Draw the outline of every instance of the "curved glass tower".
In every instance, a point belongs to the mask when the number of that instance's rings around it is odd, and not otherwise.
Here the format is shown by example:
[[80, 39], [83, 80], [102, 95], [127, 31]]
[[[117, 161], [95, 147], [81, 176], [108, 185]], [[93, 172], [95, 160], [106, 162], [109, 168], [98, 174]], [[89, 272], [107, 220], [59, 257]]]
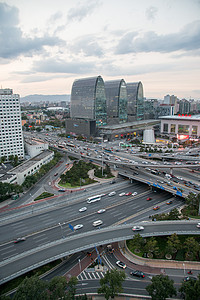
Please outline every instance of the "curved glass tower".
[[128, 99], [127, 110], [128, 116], [132, 116], [135, 117], [136, 120], [141, 120], [143, 119], [144, 111], [144, 101], [143, 90], [143, 86], [141, 82], [135, 82], [131, 83], [127, 83], [127, 93]]
[[115, 124], [127, 122], [127, 92], [126, 85], [125, 81], [123, 79], [119, 80], [105, 81], [105, 88], [107, 103], [107, 115], [110, 121]]
[[99, 77], [94, 77], [86, 78], [75, 80], [72, 87], [71, 96], [71, 104], [70, 117], [73, 118], [85, 119], [96, 120], [96, 125], [98, 126], [102, 125], [106, 125], [107, 121], [106, 100], [104, 82], [101, 76], [97, 76]]

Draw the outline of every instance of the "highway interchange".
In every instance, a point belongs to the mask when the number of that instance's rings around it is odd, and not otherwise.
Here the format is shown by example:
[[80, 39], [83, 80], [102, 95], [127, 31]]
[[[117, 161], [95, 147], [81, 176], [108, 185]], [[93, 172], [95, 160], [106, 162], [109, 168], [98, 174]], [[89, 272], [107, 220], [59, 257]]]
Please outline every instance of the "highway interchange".
[[[10, 205], [8, 209], [1, 212], [1, 222], [0, 253], [2, 274], [0, 278], [2, 282], [6, 282], [11, 274], [16, 278], [16, 273], [22, 269], [26, 270], [32, 264], [42, 263], [46, 259], [64, 253], [64, 256], [81, 250], [85, 250], [94, 246], [103, 244], [106, 242], [121, 240], [125, 237], [131, 238], [133, 234], [131, 228], [133, 224], [145, 224], [145, 229], [143, 233], [151, 235], [154, 232], [169, 232], [176, 232], [180, 231], [180, 226], [183, 232], [189, 232], [195, 234], [200, 234], [194, 221], [186, 222], [186, 225], [175, 224], [161, 228], [152, 230], [152, 222], [149, 222], [149, 216], [156, 213], [152, 208], [158, 204], [160, 207], [159, 212], [168, 212], [175, 207], [181, 207], [184, 200], [180, 197], [174, 197], [173, 189], [171, 194], [160, 189], [155, 192], [149, 186], [139, 182], [139, 177], [144, 180], [162, 181], [166, 184], [164, 175], [159, 176], [149, 175], [148, 163], [142, 169], [142, 160], [134, 155], [134, 160], [138, 162], [139, 169], [135, 168], [139, 174], [132, 177], [132, 170], [119, 166], [118, 170], [124, 177], [136, 179], [138, 181], [117, 179], [116, 184], [104, 183], [99, 183], [92, 187], [88, 187], [85, 191], [81, 188], [77, 191], [70, 194], [66, 193], [62, 195], [54, 191], [57, 196], [50, 200], [22, 208], [14, 209], [14, 206], [19, 206], [23, 203], [28, 203], [31, 197], [37, 194], [38, 188], [34, 187], [29, 193], [29, 195], [23, 195], [20, 200]], [[198, 186], [200, 177], [197, 169], [192, 174], [190, 169], [177, 168], [173, 173], [177, 177], [184, 178]], [[55, 170], [53, 170], [39, 183], [39, 190], [44, 189], [48, 191], [52, 191], [52, 187], [48, 183], [54, 179]], [[106, 193], [98, 203], [87, 204], [86, 200], [89, 197], [100, 193]], [[186, 190], [196, 192], [195, 187], [186, 187], [180, 179], [174, 185], [180, 186]], [[129, 157], [131, 153], [126, 153], [116, 152], [116, 157], [120, 157], [121, 162]], [[99, 219], [103, 220], [103, 224], [99, 230], [92, 226], [92, 222]], [[69, 224], [73, 225], [81, 224], [84, 226], [79, 230], [74, 232], [69, 228]], [[26, 241], [22, 243], [14, 244], [13, 240], [21, 236], [26, 236]], [[60, 166], [56, 170], [59, 174], [63, 172], [66, 163], [65, 158]], [[137, 192], [136, 196], [118, 196], [123, 192]], [[82, 206], [87, 206], [87, 211], [80, 213], [79, 210]], [[115, 196], [109, 197], [108, 194], [112, 190], [117, 192]], [[102, 214], [98, 214], [97, 211], [102, 208], [107, 210]], [[170, 206], [165, 203], [170, 199], [174, 200]], [[102, 152], [101, 146], [97, 147], [100, 156]], [[147, 197], [151, 197], [152, 201], [146, 201]], [[56, 247], [48, 247], [56, 243]], [[72, 248], [67, 248], [69, 244], [68, 239]], [[121, 238], [118, 234], [122, 232]], [[155, 227], [159, 227], [156, 222]], [[71, 149], [67, 152], [72, 153]], [[101, 156], [99, 163], [101, 164]], [[117, 236], [113, 233], [117, 232]]]

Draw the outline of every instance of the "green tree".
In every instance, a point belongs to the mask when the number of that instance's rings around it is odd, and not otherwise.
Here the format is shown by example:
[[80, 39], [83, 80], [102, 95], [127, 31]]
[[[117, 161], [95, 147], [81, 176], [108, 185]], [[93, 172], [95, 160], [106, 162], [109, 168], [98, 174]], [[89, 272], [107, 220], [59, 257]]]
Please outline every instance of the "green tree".
[[67, 286], [67, 282], [66, 278], [61, 276], [56, 276], [58, 277], [55, 277], [49, 282], [48, 287], [49, 292], [50, 300], [63, 299], [65, 296], [65, 290]]
[[176, 208], [175, 208], [171, 210], [168, 215], [168, 220], [179, 220], [180, 215], [181, 215], [178, 209]]
[[76, 290], [76, 286], [78, 282], [78, 279], [74, 276], [72, 276], [69, 281], [67, 285], [67, 299], [73, 300], [74, 299], [75, 299]]
[[183, 298], [186, 300], [199, 300], [200, 298], [200, 275], [198, 275], [198, 279], [196, 280], [190, 280], [185, 282], [183, 281], [181, 286], [179, 290], [180, 293], [181, 291], [181, 295], [185, 297]]
[[145, 250], [145, 252], [149, 253], [149, 252], [153, 254], [157, 253], [159, 249], [157, 245], [157, 242], [155, 238], [153, 237], [151, 237], [147, 242], [144, 248]]
[[29, 278], [26, 277], [23, 281], [19, 286], [13, 298], [15, 300], [28, 300], [26, 299], [33, 300], [44, 300], [48, 299], [47, 285], [48, 284], [41, 280], [40, 280], [38, 276], [36, 275]]
[[135, 248], [134, 249], [142, 250], [141, 249], [144, 244], [144, 241], [141, 235], [139, 233], [135, 235], [131, 241], [131, 245]]
[[105, 299], [109, 300], [109, 297], [113, 298], [123, 291], [122, 284], [126, 277], [125, 273], [124, 271], [120, 271], [116, 269], [111, 269], [113, 270], [108, 270], [103, 278], [100, 279], [100, 283], [101, 287], [98, 290], [98, 294], [103, 294], [105, 295]]
[[185, 240], [184, 247], [184, 248], [186, 252], [186, 258], [189, 260], [193, 260], [194, 257], [198, 257], [198, 256], [200, 249], [199, 243], [193, 238], [195, 237], [189, 237]]
[[175, 282], [172, 280], [168, 278], [170, 277], [161, 275], [157, 275], [152, 278], [152, 283], [147, 286], [146, 289], [149, 294], [152, 298], [152, 300], [165, 300], [165, 299], [173, 296], [174, 295], [176, 296], [177, 293], [175, 288], [173, 284]]
[[181, 247], [181, 243], [176, 233], [172, 234], [172, 235], [168, 237], [167, 245], [167, 249], [169, 253], [173, 253], [178, 251]]

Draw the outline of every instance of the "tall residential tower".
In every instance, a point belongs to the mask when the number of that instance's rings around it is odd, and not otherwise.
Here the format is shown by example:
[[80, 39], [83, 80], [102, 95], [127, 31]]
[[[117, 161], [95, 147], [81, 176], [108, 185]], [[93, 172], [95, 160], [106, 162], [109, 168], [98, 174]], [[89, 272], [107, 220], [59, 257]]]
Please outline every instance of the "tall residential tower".
[[8, 160], [10, 155], [17, 155], [19, 159], [24, 159], [24, 144], [22, 130], [21, 114], [20, 105], [20, 96], [17, 94], [13, 94], [13, 89], [0, 89], [0, 157], [4, 157]]

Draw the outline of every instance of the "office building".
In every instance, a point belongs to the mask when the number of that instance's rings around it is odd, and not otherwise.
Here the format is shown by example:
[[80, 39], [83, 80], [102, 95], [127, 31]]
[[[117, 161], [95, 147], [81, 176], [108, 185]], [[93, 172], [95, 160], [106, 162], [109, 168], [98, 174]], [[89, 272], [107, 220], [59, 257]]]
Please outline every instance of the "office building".
[[128, 121], [136, 121], [143, 120], [144, 118], [144, 103], [143, 86], [141, 82], [133, 82], [131, 83], [126, 83], [127, 91], [127, 107]]
[[101, 125], [106, 125], [107, 121], [106, 102], [106, 98], [105, 91], [104, 82], [101, 76], [96, 76], [98, 77], [94, 77], [79, 79], [74, 81], [72, 88], [71, 95], [71, 104], [70, 117], [73, 119], [80, 119], [95, 120], [97, 127]]
[[108, 81], [105, 82], [105, 88], [107, 104], [107, 118], [108, 124], [118, 124], [127, 122], [127, 92], [125, 80], [121, 79], [120, 80], [116, 80]]
[[20, 109], [20, 96], [17, 94], [13, 94], [13, 89], [0, 89], [0, 157], [6, 157], [7, 160], [9, 160], [9, 156], [13, 155], [17, 155], [19, 159], [24, 159], [24, 144], [22, 132], [21, 110]]

